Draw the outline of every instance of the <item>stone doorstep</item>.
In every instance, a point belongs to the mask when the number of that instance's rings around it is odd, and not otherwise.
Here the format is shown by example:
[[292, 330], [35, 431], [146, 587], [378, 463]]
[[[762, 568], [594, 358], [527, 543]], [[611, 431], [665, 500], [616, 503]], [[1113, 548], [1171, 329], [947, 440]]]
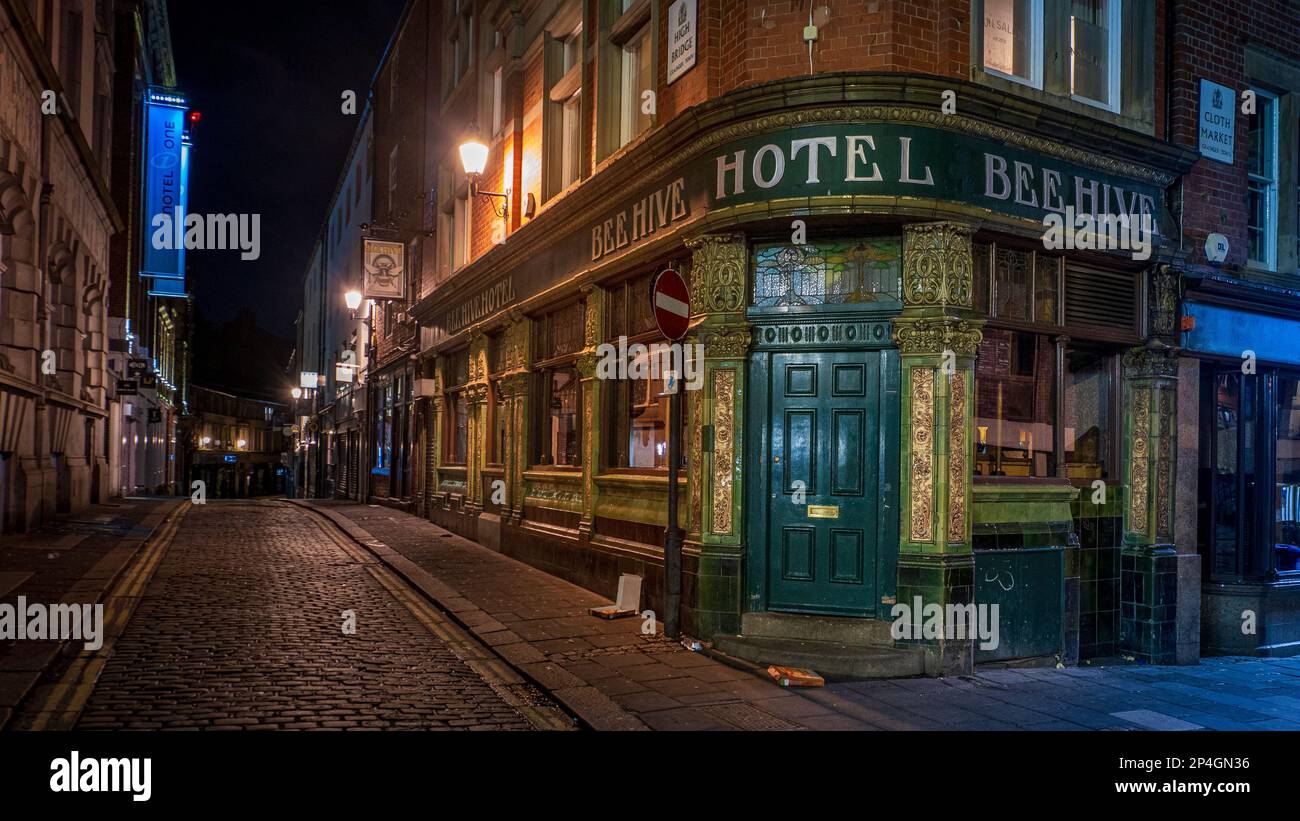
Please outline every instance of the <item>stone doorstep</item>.
[[[590, 728], [597, 730], [650, 730], [643, 721], [577, 677], [563, 675], [557, 666], [545, 661], [546, 657], [526, 642], [496, 645], [491, 648], [516, 672], [552, 696]], [[475, 636], [480, 634], [469, 622], [481, 625], [493, 620], [491, 616], [405, 556], [377, 539], [346, 516], [327, 507], [313, 505], [304, 500], [288, 499], [289, 502], [325, 515], [356, 542], [367, 549], [407, 583], [413, 586], [442, 609], [448, 618]], [[556, 689], [538, 679], [539, 675]], [[455, 606], [454, 610], [447, 606], [448, 601]]]
[[762, 666], [773, 665], [811, 669], [820, 674], [840, 678], [861, 679], [884, 678], [895, 679], [923, 675], [925, 671], [925, 652], [919, 649], [853, 645], [823, 641], [804, 641], [800, 639], [718, 635], [714, 637], [714, 650]]
[[[142, 537], [134, 532], [125, 536], [82, 576], [74, 582], [68, 593], [61, 598], [61, 603], [85, 602], [98, 603], [104, 601], [107, 592], [112, 589], [144, 544], [175, 506], [171, 505], [162, 510], [151, 513], [145, 518], [155, 522], [153, 528]], [[35, 690], [44, 672], [73, 642], [42, 642], [49, 644], [49, 649], [38, 654], [39, 664], [32, 664], [32, 658], [8, 656], [0, 660], [0, 675], [6, 679], [3, 699], [6, 703], [0, 711], [0, 731], [5, 730], [14, 714], [13, 710]]]

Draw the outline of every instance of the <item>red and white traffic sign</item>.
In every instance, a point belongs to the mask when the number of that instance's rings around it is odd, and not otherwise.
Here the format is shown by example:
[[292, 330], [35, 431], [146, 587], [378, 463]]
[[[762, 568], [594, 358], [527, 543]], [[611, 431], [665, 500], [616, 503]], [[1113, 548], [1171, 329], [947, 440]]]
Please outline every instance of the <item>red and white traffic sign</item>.
[[670, 341], [678, 341], [684, 337], [688, 329], [690, 316], [689, 293], [685, 281], [676, 270], [669, 268], [660, 273], [656, 278], [652, 287], [651, 297], [655, 320], [660, 331]]

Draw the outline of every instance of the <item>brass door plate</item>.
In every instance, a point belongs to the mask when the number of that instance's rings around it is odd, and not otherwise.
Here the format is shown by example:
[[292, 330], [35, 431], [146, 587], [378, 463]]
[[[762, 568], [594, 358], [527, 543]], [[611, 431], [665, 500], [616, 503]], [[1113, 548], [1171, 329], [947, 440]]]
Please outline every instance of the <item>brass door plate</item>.
[[809, 505], [807, 509], [807, 516], [810, 518], [835, 519], [839, 519], [839, 507], [831, 505]]

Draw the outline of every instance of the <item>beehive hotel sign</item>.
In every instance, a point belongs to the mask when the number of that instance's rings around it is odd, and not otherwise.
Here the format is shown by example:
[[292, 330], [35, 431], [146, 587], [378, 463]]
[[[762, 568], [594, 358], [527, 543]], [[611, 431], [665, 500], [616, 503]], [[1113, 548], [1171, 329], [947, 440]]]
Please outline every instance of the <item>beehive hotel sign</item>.
[[690, 162], [686, 167], [621, 204], [588, 229], [592, 262], [636, 245], [704, 210], [756, 202], [826, 196], [886, 196], [957, 201], [1039, 221], [1048, 213], [1064, 213], [1068, 207], [1078, 214], [1150, 217], [1158, 232], [1164, 221], [1161, 189], [1149, 183], [1118, 177], [1008, 145], [933, 128], [888, 123], [806, 126], [736, 141]]
[[1158, 174], [1137, 166], [1128, 166], [1130, 177], [1113, 172], [1126, 167], [1097, 157], [1098, 168], [1082, 164], [1085, 154], [1064, 156], [1035, 151], [1004, 141], [917, 123], [836, 121], [759, 132], [717, 144], [648, 178], [624, 197], [608, 196], [609, 207], [581, 228], [550, 243], [540, 243], [529, 251], [527, 264], [514, 267], [507, 280], [483, 283], [452, 304], [434, 323], [439, 333], [454, 333], [518, 301], [528, 299], [598, 263], [606, 262], [673, 232], [709, 212], [756, 203], [788, 206], [793, 214], [814, 204], [813, 197], [853, 198], [855, 212], [887, 212], [912, 199], [919, 208], [938, 201], [955, 202], [993, 214], [1010, 215], [1039, 223], [1051, 213], [1102, 216], [1149, 217], [1158, 235], [1174, 236]]

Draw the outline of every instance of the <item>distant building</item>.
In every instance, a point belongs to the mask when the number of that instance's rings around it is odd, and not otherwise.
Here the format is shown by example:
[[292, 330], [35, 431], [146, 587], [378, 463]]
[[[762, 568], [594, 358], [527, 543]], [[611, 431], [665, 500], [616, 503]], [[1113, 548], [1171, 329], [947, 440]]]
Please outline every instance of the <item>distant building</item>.
[[203, 491], [208, 499], [220, 499], [283, 495], [287, 493], [288, 474], [284, 458], [287, 439], [283, 430], [292, 420], [289, 405], [233, 395], [199, 386], [192, 386], [190, 395], [191, 411], [181, 423], [184, 487], [187, 495], [195, 492], [194, 482], [203, 481]]

